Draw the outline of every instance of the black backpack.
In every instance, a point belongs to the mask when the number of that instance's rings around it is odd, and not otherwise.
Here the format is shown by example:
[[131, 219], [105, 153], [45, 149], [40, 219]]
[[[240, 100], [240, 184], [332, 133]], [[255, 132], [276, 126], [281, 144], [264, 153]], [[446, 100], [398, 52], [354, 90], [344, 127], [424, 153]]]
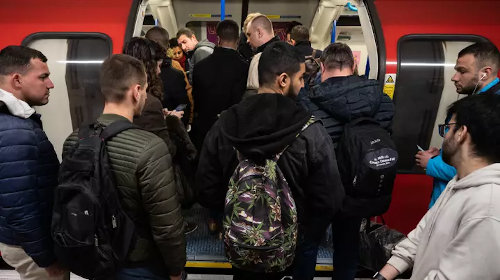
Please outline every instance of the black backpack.
[[70, 150], [63, 160], [59, 171], [59, 184], [55, 191], [55, 197], [52, 221], [52, 235], [58, 260], [72, 272], [82, 277], [92, 279], [112, 279], [117, 270], [125, 259], [132, 243], [135, 239], [135, 228], [134, 224], [121, 207], [113, 173], [110, 167], [105, 141], [125, 130], [138, 127], [127, 121], [117, 121], [104, 128], [99, 123], [81, 127], [79, 131], [77, 145]]
[[337, 150], [337, 158], [340, 175], [347, 195], [344, 205], [344, 210], [347, 214], [362, 217], [368, 217], [380, 215], [386, 212], [390, 204], [392, 191], [397, 169], [398, 154], [395, 144], [386, 130], [382, 128], [378, 122], [370, 118], [359, 118], [347, 123], [344, 127], [344, 131], [338, 143]]

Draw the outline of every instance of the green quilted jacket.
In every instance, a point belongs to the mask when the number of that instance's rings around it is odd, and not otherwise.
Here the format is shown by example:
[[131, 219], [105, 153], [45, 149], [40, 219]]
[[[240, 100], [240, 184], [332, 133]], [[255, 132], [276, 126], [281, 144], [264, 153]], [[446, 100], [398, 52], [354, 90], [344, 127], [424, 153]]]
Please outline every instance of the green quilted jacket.
[[[140, 265], [155, 262], [162, 258], [167, 270], [170, 275], [177, 275], [182, 271], [186, 261], [186, 244], [183, 229], [183, 219], [181, 213], [181, 208], [176, 196], [176, 190], [170, 154], [164, 141], [152, 133], [137, 129], [129, 129], [112, 138], [106, 143], [112, 169], [114, 173], [124, 209], [136, 224], [138, 235], [137, 241], [132, 247], [128, 256], [128, 265]], [[118, 120], [127, 120], [123, 116], [111, 114], [105, 114], [98, 117], [98, 122], [107, 125]], [[76, 144], [78, 131], [74, 131], [65, 141], [63, 151], [63, 157]]]

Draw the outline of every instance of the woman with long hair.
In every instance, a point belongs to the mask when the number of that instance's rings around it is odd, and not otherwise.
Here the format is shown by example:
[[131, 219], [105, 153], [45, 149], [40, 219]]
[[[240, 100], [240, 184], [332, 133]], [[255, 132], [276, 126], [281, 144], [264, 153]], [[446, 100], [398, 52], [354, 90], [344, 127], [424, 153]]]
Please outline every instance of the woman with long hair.
[[[194, 201], [193, 185], [192, 178], [194, 178], [194, 164], [197, 152], [189, 137], [185, 128], [180, 119], [184, 113], [183, 111], [169, 111], [163, 108], [162, 101], [164, 96], [162, 82], [159, 76], [161, 64], [166, 57], [166, 50], [159, 44], [145, 38], [134, 37], [124, 46], [123, 53], [130, 55], [140, 60], [144, 63], [146, 69], [148, 85], [146, 102], [141, 116], [134, 117], [134, 124], [144, 129], [154, 133], [165, 141], [172, 156], [176, 183], [177, 187], [179, 200], [183, 208], [189, 208]], [[196, 224], [187, 224], [185, 227], [185, 232], [190, 232], [196, 229]]]

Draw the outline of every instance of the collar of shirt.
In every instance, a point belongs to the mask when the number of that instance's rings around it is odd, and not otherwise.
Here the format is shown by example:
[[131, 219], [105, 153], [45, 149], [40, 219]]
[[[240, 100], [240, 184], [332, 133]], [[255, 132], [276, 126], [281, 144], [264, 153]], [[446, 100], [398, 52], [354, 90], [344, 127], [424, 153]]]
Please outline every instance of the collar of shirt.
[[484, 92], [488, 90], [500, 82], [500, 80], [497, 76], [497, 78], [491, 82], [478, 92], [480, 93]]

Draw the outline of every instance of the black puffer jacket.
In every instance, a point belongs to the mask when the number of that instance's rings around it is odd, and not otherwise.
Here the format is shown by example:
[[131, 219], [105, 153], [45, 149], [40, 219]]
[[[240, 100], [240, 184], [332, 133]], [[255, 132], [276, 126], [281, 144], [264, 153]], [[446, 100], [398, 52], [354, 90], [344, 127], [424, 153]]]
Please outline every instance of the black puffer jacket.
[[[314, 87], [309, 92], [309, 96], [302, 95], [303, 90], [299, 96], [299, 101], [304, 107], [321, 120], [332, 140], [335, 147], [343, 131], [344, 124], [352, 120], [362, 117], [371, 117], [378, 121], [382, 127], [391, 132], [392, 119], [394, 114], [394, 106], [391, 99], [380, 91], [377, 80], [370, 80], [363, 77], [353, 75], [344, 77], [333, 77]], [[347, 196], [343, 204], [342, 215], [347, 216], [358, 216], [362, 213], [366, 213], [366, 208], [379, 208], [379, 205], [385, 205], [391, 202], [391, 195], [381, 197], [374, 199], [364, 199]]]
[[353, 75], [342, 77], [333, 77], [312, 88], [306, 97], [307, 92], [302, 90], [299, 96], [299, 103], [311, 113], [322, 121], [325, 128], [333, 142], [335, 147], [343, 131], [344, 124], [352, 120], [362, 117], [371, 117], [378, 121], [382, 127], [391, 132], [392, 120], [394, 113], [394, 106], [391, 99], [386, 95], [380, 91], [379, 85], [376, 80], [370, 80], [360, 76]]
[[318, 218], [328, 220], [338, 211], [344, 196], [344, 192], [340, 179], [332, 144], [325, 130], [319, 122], [314, 123], [297, 137], [302, 127], [310, 118], [310, 114], [306, 112], [291, 99], [278, 94], [259, 94], [248, 98], [224, 112], [206, 136], [197, 171], [196, 181], [198, 200], [204, 207], [219, 209], [223, 209], [225, 197], [229, 180], [237, 165], [235, 148], [247, 157], [257, 160], [268, 157], [281, 151], [286, 145], [290, 145], [279, 159], [278, 164], [288, 182], [297, 206], [299, 223], [305, 224], [313, 218]]

